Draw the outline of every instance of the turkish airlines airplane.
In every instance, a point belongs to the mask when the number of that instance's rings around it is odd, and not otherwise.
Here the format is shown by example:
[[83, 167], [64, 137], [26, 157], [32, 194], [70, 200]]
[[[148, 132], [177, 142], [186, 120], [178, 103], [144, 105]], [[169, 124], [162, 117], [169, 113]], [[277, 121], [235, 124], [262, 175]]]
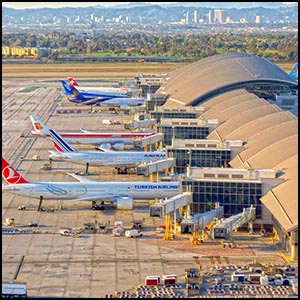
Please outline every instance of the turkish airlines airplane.
[[73, 174], [69, 174], [80, 182], [29, 182], [2, 157], [2, 176], [7, 184], [2, 185], [2, 191], [31, 198], [36, 198], [41, 200], [58, 200], [81, 201], [92, 201], [99, 202], [108, 201], [114, 204], [117, 209], [133, 209], [133, 199], [149, 199], [172, 197], [180, 193], [179, 182], [99, 182]]
[[102, 148], [103, 152], [98, 151], [80, 152], [76, 150], [61, 137], [55, 130], [49, 129], [50, 135], [54, 145], [57, 151], [49, 150], [49, 158], [56, 159], [73, 163], [78, 164], [86, 164], [86, 173], [88, 173], [88, 168], [90, 165], [97, 166], [113, 166], [117, 168], [119, 174], [127, 174], [127, 167], [135, 167], [142, 163], [152, 162], [165, 159], [167, 158], [166, 152], [152, 151], [153, 152], [137, 151], [117, 151], [103, 149]]
[[[81, 129], [79, 129], [83, 132], [59, 132], [62, 138], [63, 138], [70, 143], [81, 144], [90, 144], [105, 149], [124, 150], [125, 145], [133, 145], [135, 140], [141, 138], [143, 138], [154, 135], [156, 134], [152, 132], [136, 132], [124, 133], [126, 132], [119, 133], [115, 132], [107, 133], [99, 133], [88, 131], [82, 128]], [[48, 127], [36, 116], [31, 115], [30, 117], [34, 130], [30, 132], [35, 136], [50, 138], [50, 133]]]

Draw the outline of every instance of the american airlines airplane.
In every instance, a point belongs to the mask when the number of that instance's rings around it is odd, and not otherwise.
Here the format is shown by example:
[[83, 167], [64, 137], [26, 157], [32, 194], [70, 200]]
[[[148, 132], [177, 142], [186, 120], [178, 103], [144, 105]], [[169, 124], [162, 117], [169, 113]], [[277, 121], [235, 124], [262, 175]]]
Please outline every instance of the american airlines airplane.
[[[99, 133], [88, 131], [82, 128], [81, 129], [79, 129], [83, 132], [58, 132], [64, 139], [70, 143], [81, 144], [90, 144], [102, 148], [110, 150], [112, 148], [115, 150], [124, 150], [125, 145], [133, 145], [136, 139], [144, 138], [149, 136], [156, 135], [152, 132], [138, 132], [124, 133], [126, 132], [119, 133], [115, 132], [107, 133]], [[50, 133], [48, 127], [36, 116], [31, 115], [30, 117], [34, 130], [30, 133], [35, 136], [50, 138]]]
[[92, 105], [97, 104], [101, 106], [114, 107], [126, 108], [132, 106], [136, 106], [143, 105], [147, 99], [143, 98], [132, 98], [128, 96], [123, 96], [118, 92], [81, 92], [73, 86], [64, 80], [62, 80], [62, 85], [64, 89], [64, 93], [68, 95], [73, 95], [73, 97], [68, 97], [69, 101], [74, 103], [88, 105]]
[[108, 201], [113, 203], [117, 209], [133, 209], [133, 199], [149, 199], [172, 197], [180, 193], [180, 189], [179, 182], [99, 182], [73, 174], [69, 174], [80, 182], [29, 182], [2, 157], [2, 176], [6, 183], [2, 185], [2, 191], [11, 193], [27, 197], [40, 199], [40, 207], [42, 200], [58, 200], [81, 201], [90, 201], [99, 202]]
[[76, 150], [61, 137], [55, 130], [49, 129], [50, 135], [55, 147], [58, 150], [56, 151], [49, 150], [49, 158], [56, 159], [73, 163], [78, 164], [86, 164], [86, 173], [88, 173], [88, 168], [90, 165], [95, 166], [113, 166], [118, 170], [118, 174], [127, 174], [127, 167], [135, 167], [141, 163], [152, 162], [165, 159], [167, 158], [166, 152], [152, 151], [154, 152], [135, 151], [115, 152], [117, 151], [103, 149], [102, 148], [103, 152], [96, 151], [92, 152], [79, 152]]

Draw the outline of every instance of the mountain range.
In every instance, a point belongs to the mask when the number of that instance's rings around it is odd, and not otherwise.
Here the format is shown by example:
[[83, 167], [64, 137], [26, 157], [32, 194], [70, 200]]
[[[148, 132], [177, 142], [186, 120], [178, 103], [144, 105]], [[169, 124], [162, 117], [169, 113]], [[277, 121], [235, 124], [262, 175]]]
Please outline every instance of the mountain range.
[[[217, 9], [226, 8], [234, 8], [238, 9], [245, 8], [252, 8], [257, 7], [272, 8], [287, 7], [298, 6], [298, 2], [287, 4], [284, 2], [171, 2], [173, 3], [159, 4], [159, 6], [164, 7], [195, 7], [199, 8], [201, 7]], [[153, 4], [141, 2], [133, 2], [126, 4], [117, 4], [109, 8], [128, 8], [146, 6], [153, 5]]]

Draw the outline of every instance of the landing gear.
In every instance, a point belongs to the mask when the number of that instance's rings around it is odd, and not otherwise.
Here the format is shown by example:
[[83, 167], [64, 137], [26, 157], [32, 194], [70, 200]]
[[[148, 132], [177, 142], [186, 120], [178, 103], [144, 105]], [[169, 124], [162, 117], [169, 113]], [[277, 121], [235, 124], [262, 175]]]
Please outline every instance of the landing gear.
[[104, 202], [103, 200], [100, 204], [95, 201], [92, 201], [92, 209], [95, 210], [105, 210]]
[[86, 169], [85, 173], [88, 174], [89, 163], [86, 163]]
[[43, 199], [43, 197], [41, 194], [39, 204], [37, 211], [40, 211]]
[[129, 174], [127, 172], [127, 168], [124, 168], [116, 167], [117, 173], [120, 174]]

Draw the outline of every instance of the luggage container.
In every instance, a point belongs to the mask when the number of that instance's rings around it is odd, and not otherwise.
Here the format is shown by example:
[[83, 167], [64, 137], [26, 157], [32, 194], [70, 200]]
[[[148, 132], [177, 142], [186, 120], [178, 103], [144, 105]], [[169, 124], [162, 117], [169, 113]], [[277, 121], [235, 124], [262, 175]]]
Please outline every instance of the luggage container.
[[239, 274], [238, 272], [238, 274], [234, 272], [231, 276], [231, 281], [234, 282], [242, 282], [246, 281], [247, 277], [247, 274]]
[[160, 276], [147, 276], [145, 279], [145, 285], [149, 286], [150, 285], [156, 285], [160, 284]]
[[175, 285], [177, 282], [177, 276], [175, 274], [171, 274], [169, 275], [164, 275], [162, 279], [163, 284], [168, 285]]

